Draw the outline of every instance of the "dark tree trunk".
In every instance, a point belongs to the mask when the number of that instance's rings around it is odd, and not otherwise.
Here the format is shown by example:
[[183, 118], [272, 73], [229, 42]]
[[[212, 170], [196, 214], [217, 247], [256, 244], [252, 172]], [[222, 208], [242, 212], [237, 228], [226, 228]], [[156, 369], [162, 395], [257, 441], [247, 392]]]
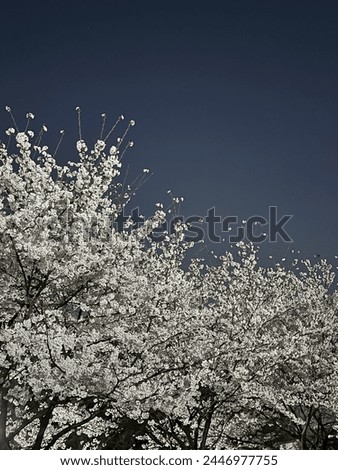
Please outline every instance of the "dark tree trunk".
[[7, 402], [1, 395], [0, 400], [0, 450], [8, 450], [10, 449], [6, 433], [7, 419]]
[[54, 408], [54, 404], [51, 404], [46, 413], [43, 417], [40, 418], [40, 425], [38, 433], [35, 441], [33, 446], [32, 447], [33, 450], [40, 450], [43, 439], [45, 432], [53, 413]]
[[300, 443], [301, 441], [301, 450], [308, 450], [309, 448], [307, 442], [307, 432], [309, 428], [313, 413], [313, 407], [311, 404], [308, 414], [307, 419], [302, 431], [301, 436]]

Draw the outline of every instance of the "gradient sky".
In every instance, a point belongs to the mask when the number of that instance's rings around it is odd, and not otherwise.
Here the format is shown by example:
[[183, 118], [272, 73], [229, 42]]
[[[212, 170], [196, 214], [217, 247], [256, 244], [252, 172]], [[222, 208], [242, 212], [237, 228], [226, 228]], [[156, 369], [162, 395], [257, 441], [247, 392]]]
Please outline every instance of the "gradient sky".
[[[1, 51], [0, 95], [2, 130], [8, 127], [9, 119], [3, 107], [10, 105], [22, 127], [27, 110], [35, 113], [37, 126], [44, 122], [49, 126], [48, 142], [52, 148], [57, 142], [59, 129], [65, 129], [66, 136], [58, 157], [65, 161], [75, 158], [76, 122], [75, 106], [81, 106], [84, 132], [90, 144], [99, 134], [101, 113], [106, 112], [111, 123], [122, 113], [138, 122], [131, 134], [136, 146], [125, 156], [132, 169], [131, 174], [150, 167], [154, 175], [139, 192], [137, 202], [148, 216], [157, 201], [168, 202], [167, 188], [185, 199], [180, 211], [185, 215], [203, 215], [212, 206], [221, 217], [236, 215], [242, 220], [254, 215], [268, 216], [268, 206], [277, 205], [279, 215], [292, 214], [293, 218], [286, 227], [294, 241], [292, 248], [309, 257], [319, 254], [333, 260], [338, 248], [338, 1], [273, 0], [219, 1], [163, 0], [29, 1], [18, 0], [2, 6], [0, 23]], [[266, 244], [261, 250], [282, 256], [289, 247], [286, 243]]]

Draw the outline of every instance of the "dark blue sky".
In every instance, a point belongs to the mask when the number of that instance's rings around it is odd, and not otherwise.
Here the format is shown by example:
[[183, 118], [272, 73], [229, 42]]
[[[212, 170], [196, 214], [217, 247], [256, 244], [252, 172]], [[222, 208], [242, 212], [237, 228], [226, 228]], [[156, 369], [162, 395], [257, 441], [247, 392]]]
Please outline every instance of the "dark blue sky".
[[[294, 241], [293, 248], [310, 257], [316, 254], [332, 259], [338, 248], [338, 1], [284, 0], [208, 1], [100, 0], [25, 2], [20, 0], [3, 6], [0, 22], [1, 52], [0, 105], [11, 105], [19, 122], [28, 110], [34, 112], [38, 123], [45, 122], [49, 128], [48, 143], [56, 146], [59, 128], [67, 132], [60, 156], [67, 160], [74, 157], [72, 142], [76, 139], [76, 106], [81, 106], [84, 132], [90, 142], [99, 134], [100, 114], [105, 111], [112, 121], [121, 113], [138, 121], [132, 136], [136, 146], [126, 158], [135, 172], [144, 167], [150, 168], [155, 174], [137, 195], [144, 213], [150, 214], [156, 201], [168, 201], [167, 188], [186, 199], [180, 211], [186, 215], [196, 214], [204, 216], [208, 208], [214, 206], [219, 216], [238, 215], [242, 220], [254, 215], [268, 216], [268, 206], [277, 205], [279, 214], [294, 214], [286, 228]], [[279, 242], [278, 247], [265, 245], [267, 252], [283, 254], [289, 247]], [[3, 129], [8, 126], [8, 116], [3, 110], [0, 115]]]

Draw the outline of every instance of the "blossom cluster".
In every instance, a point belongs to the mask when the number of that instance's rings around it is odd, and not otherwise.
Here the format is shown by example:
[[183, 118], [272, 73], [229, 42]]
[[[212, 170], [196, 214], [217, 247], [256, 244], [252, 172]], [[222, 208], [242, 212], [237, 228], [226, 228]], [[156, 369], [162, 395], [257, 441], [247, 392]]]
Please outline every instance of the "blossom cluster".
[[[256, 249], [250, 244], [238, 243], [238, 255], [228, 252], [207, 266], [202, 259], [189, 257], [190, 244], [184, 242], [185, 224], [177, 224], [175, 231], [160, 241], [154, 241], [150, 234], [167, 218], [162, 204], [140, 228], [115, 230], [112, 225], [132, 195], [119, 182], [121, 167], [120, 139], [106, 151], [107, 139], [99, 138], [91, 151], [81, 137], [76, 144], [79, 160], [60, 166], [55, 158], [32, 130], [19, 131], [10, 127], [5, 134], [15, 139], [16, 151], [12, 154], [6, 144], [0, 144], [0, 372], [0, 449], [130, 448], [196, 449], [282, 447], [287, 442], [303, 448], [334, 448], [338, 429], [337, 295], [332, 289], [331, 267], [323, 260], [315, 266], [306, 261], [303, 273], [289, 271], [282, 267], [266, 268], [259, 266]], [[95, 219], [95, 236], [85, 237], [83, 226], [93, 227]], [[27, 119], [34, 119], [34, 115], [28, 112]]]

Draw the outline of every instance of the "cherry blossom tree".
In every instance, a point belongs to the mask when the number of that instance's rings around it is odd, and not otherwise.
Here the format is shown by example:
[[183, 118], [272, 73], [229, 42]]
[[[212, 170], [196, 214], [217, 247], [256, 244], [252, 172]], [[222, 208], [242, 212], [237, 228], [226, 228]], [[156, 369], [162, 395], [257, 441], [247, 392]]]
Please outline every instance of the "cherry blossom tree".
[[165, 213], [159, 210], [137, 230], [128, 230], [128, 225], [121, 230], [115, 230], [113, 224], [130, 198], [130, 192], [122, 193], [116, 178], [120, 173], [123, 139], [134, 121], [130, 122], [122, 137], [105, 154], [106, 140], [99, 139], [91, 152], [81, 138], [77, 143], [79, 161], [61, 167], [41, 142], [44, 126], [35, 144], [33, 131], [20, 132], [11, 128], [6, 132], [15, 138], [17, 153], [11, 155], [4, 143], [0, 146], [1, 239], [0, 272], [2, 289], [1, 294], [1, 411], [0, 440], [2, 448], [51, 448], [62, 446], [64, 437], [80, 428], [95, 440], [95, 434], [109, 430], [120, 415], [144, 417], [150, 407], [143, 402], [166, 401], [175, 385], [175, 373], [186, 367], [184, 354], [177, 354], [191, 332], [186, 325], [189, 320], [189, 283], [179, 264], [186, 248], [182, 242], [182, 227], [160, 244], [151, 241], [150, 232], [163, 221]]
[[290, 444], [298, 448], [336, 448], [337, 444], [337, 318], [336, 295], [332, 295], [330, 289], [333, 278], [330, 266], [324, 261], [313, 267], [307, 260], [304, 264], [305, 269], [298, 275], [279, 266], [267, 269], [259, 266], [256, 250], [251, 246], [240, 242], [237, 261], [231, 252], [221, 257], [219, 265], [206, 268], [195, 259], [190, 266], [200, 310], [205, 321], [201, 332], [203, 348], [206, 353], [205, 360], [196, 368], [194, 381], [199, 384], [194, 400], [188, 403], [184, 412], [177, 416], [154, 412], [151, 424], [157, 431], [149, 431], [156, 445], [163, 445], [172, 448], [210, 449], [219, 448], [279, 448], [284, 445]]
[[90, 151], [82, 138], [79, 108], [79, 139], [76, 144], [78, 160], [61, 166], [44, 143], [46, 126], [35, 136], [29, 125], [35, 116], [28, 112], [26, 129], [10, 128], [6, 131], [10, 142], [0, 144], [0, 283], [0, 449], [116, 448], [199, 449], [298, 447], [304, 449], [337, 448], [337, 295], [333, 288], [331, 267], [324, 261], [314, 266], [306, 260], [301, 271], [291, 271], [277, 265], [272, 268], [260, 267], [257, 251], [251, 244], [238, 243], [238, 253], [227, 252], [211, 266], [199, 258], [189, 259], [188, 250], [191, 245], [185, 241], [186, 226], [178, 221], [173, 233], [167, 233], [157, 242], [152, 235], [168, 216], [161, 206], [141, 226], [135, 227], [130, 217], [122, 227], [115, 225], [135, 191], [147, 175], [147, 169], [136, 182], [136, 188], [120, 182], [123, 154], [134, 144], [125, 138], [135, 122], [130, 120], [113, 146], [107, 144], [124, 120], [121, 115], [104, 137], [105, 114], [100, 137]]

